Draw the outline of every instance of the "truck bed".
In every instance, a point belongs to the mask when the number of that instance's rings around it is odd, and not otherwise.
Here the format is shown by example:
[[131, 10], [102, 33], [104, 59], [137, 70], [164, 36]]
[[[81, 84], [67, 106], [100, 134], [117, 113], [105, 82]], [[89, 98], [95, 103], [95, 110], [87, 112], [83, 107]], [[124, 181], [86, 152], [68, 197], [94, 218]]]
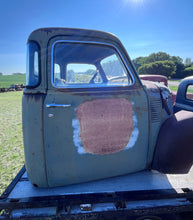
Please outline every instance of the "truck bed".
[[0, 198], [0, 208], [1, 212], [0, 219], [8, 218], [44, 218], [46, 219], [50, 217], [54, 218], [77, 219], [83, 218], [94, 219], [103, 218], [107, 219], [118, 218], [128, 216], [134, 219], [137, 217], [146, 216], [158, 216], [164, 219], [171, 218], [171, 216], [183, 216], [182, 219], [188, 219], [193, 218], [193, 167], [188, 174], [180, 175], [168, 175], [162, 174], [156, 171], [146, 171], [91, 182], [67, 186], [44, 189], [35, 187], [29, 182], [24, 166], [23, 168]]

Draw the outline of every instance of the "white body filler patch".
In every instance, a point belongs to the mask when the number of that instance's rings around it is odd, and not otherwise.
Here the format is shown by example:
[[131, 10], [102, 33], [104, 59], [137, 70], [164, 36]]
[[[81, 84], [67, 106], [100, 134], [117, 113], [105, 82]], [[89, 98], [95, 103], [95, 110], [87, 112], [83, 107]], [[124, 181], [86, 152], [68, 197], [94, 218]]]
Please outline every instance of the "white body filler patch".
[[[85, 152], [83, 147], [82, 144], [81, 140], [79, 136], [80, 132], [80, 127], [79, 122], [77, 118], [75, 118], [72, 120], [73, 134], [73, 140], [75, 146], [76, 146], [78, 154], [91, 154], [86, 152]], [[139, 132], [137, 125], [138, 124], [137, 117], [133, 109], [133, 121], [134, 125], [133, 126], [134, 128], [131, 135], [129, 142], [125, 148], [122, 150], [127, 150], [133, 147], [135, 144], [138, 138]], [[132, 101], [132, 105], [134, 106], [134, 104]], [[76, 113], [76, 108], [74, 110]]]

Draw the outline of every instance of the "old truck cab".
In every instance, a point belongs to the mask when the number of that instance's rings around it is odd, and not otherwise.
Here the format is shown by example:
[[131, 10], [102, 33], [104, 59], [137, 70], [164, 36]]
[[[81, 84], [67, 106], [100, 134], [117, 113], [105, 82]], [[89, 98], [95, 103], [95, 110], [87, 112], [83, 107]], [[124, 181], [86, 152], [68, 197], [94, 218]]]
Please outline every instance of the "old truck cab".
[[32, 32], [28, 39], [27, 72], [26, 88], [23, 94], [23, 128], [26, 169], [30, 180], [33, 185], [40, 187], [51, 187], [77, 183], [140, 171], [151, 167], [160, 127], [173, 113], [171, 95], [168, 87], [149, 82], [141, 82], [134, 68], [126, 51], [117, 37], [108, 33], [97, 31], [79, 29], [59, 28], [43, 28]]

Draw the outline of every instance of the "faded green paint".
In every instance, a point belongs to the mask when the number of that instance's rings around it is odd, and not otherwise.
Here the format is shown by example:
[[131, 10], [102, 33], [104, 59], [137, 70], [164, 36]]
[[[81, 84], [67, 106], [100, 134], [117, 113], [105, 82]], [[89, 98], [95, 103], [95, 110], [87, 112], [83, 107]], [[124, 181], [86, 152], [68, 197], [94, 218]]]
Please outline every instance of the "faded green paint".
[[[139, 134], [135, 146], [117, 153], [105, 155], [81, 154], [77, 152], [77, 148], [74, 144], [73, 137], [72, 119], [76, 119], [76, 110], [81, 103], [91, 100], [101, 99], [101, 95], [97, 94], [84, 93], [84, 97], [80, 94], [58, 93], [59, 92], [50, 93], [46, 98], [45, 103], [50, 103], [54, 100], [57, 103], [69, 103], [73, 106], [65, 109], [61, 108], [45, 108], [44, 116], [45, 126], [44, 125], [45, 133], [45, 146], [48, 182], [49, 186], [68, 184], [113, 176], [134, 172], [145, 169], [146, 165], [148, 145], [148, 109], [147, 100], [144, 91], [140, 89], [129, 92], [125, 92], [126, 95], [111, 92], [106, 94], [103, 91], [102, 99], [109, 98], [120, 99], [125, 98], [134, 103], [133, 108], [138, 121], [137, 126], [139, 129]], [[48, 114], [53, 114], [53, 118], [48, 118]], [[119, 115], [119, 112], [115, 113]], [[94, 127], [94, 122], [92, 122]]]
[[[148, 95], [149, 103], [149, 116], [150, 114], [149, 123], [149, 149], [148, 154], [147, 167], [150, 167], [151, 163], [153, 158], [154, 150], [159, 132], [160, 128], [163, 123], [169, 116], [164, 108], [162, 101], [162, 96], [161, 98], [160, 90], [158, 86], [160, 84], [153, 84], [152, 82], [142, 81], [144, 85]], [[170, 109], [172, 113], [172, 100], [171, 96], [169, 96], [168, 101], [168, 105], [170, 105]]]
[[[124, 174], [139, 171], [145, 169], [151, 161], [158, 132], [160, 127], [164, 120], [168, 117], [162, 105], [159, 89], [151, 84], [144, 86], [139, 79], [124, 48], [118, 39], [114, 36], [110, 34], [102, 32], [77, 29], [48, 28], [35, 31], [29, 37], [28, 42], [33, 41], [37, 42], [40, 46], [41, 60], [41, 83], [35, 88], [27, 88], [24, 90], [23, 103], [23, 123], [24, 141], [26, 164], [28, 175], [32, 183], [42, 187], [50, 187], [82, 182]], [[118, 48], [121, 54], [132, 74], [134, 79], [134, 84], [122, 87], [78, 88], [54, 88], [51, 82], [51, 45], [58, 40], [66, 40], [91, 41], [111, 44]], [[75, 123], [78, 121], [77, 114], [77, 110], [82, 103], [93, 101], [94, 100], [125, 100], [132, 104], [133, 120], [135, 117], [134, 129], [135, 131], [133, 145], [120, 151], [102, 155], [97, 155], [79, 151], [78, 147], [83, 148], [81, 140], [77, 138], [81, 132], [77, 129], [82, 129]], [[68, 105], [66, 108], [62, 107], [47, 107], [48, 104]], [[90, 120], [94, 127], [97, 120]], [[116, 111], [113, 116], [119, 116], [120, 112]], [[155, 106], [154, 102], [159, 104]], [[155, 114], [158, 118], [154, 118]], [[118, 139], [122, 136], [117, 136]]]
[[22, 100], [22, 107], [23, 109], [22, 113], [23, 121], [23, 129], [25, 160], [25, 164], [28, 175], [30, 180], [32, 184], [48, 186], [47, 183], [46, 173], [45, 158], [44, 140], [43, 135], [44, 137], [43, 130], [43, 108], [42, 110], [43, 104], [44, 96], [40, 95], [25, 95], [24, 93]]

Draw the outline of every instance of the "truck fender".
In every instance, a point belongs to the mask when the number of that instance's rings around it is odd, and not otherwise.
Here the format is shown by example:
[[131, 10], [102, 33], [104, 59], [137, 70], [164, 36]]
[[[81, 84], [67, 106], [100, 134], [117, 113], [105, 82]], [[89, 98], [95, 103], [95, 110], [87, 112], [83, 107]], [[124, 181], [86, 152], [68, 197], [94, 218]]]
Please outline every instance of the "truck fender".
[[193, 112], [186, 111], [182, 110], [171, 116], [164, 122], [160, 130], [155, 148], [155, 150], [152, 165], [152, 169], [156, 170], [163, 173], [173, 174], [177, 174], [188, 173], [193, 163]]

